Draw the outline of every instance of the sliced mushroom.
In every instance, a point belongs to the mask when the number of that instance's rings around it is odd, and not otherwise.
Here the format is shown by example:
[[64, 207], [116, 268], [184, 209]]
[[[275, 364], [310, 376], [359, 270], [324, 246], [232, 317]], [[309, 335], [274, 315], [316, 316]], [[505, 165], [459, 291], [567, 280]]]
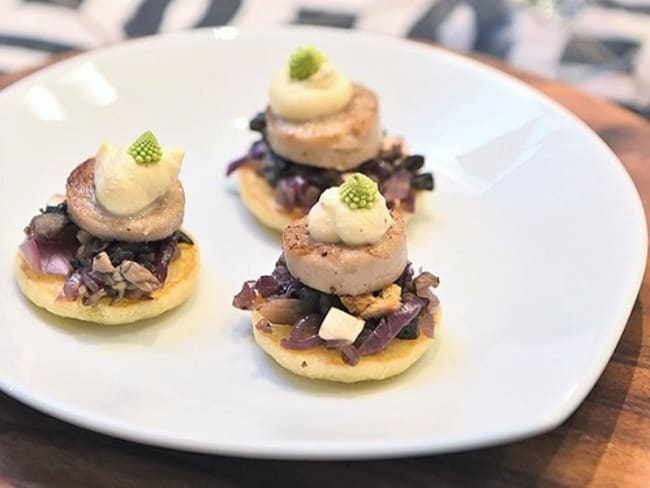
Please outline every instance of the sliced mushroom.
[[37, 236], [52, 239], [59, 235], [70, 221], [68, 217], [65, 213], [50, 212], [46, 212], [33, 217], [25, 231], [28, 236]]
[[143, 292], [150, 293], [160, 288], [162, 283], [145, 267], [133, 261], [123, 261], [117, 268], [126, 281], [133, 285], [134, 287]]

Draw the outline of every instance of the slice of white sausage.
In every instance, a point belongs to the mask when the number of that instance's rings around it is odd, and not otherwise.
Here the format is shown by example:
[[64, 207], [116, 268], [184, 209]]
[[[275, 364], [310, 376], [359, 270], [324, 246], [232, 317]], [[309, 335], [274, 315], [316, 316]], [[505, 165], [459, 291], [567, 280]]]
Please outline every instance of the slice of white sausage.
[[381, 144], [381, 133], [377, 98], [373, 91], [354, 83], [352, 99], [344, 110], [335, 114], [304, 122], [290, 120], [277, 116], [268, 107], [266, 113], [266, 121], [267, 139], [272, 149], [280, 155], [294, 162], [317, 167], [327, 168], [343, 171], [355, 168], [365, 161], [377, 155]]
[[397, 212], [391, 212], [395, 222], [381, 240], [374, 244], [353, 247], [340, 244], [323, 243], [312, 240], [308, 233], [307, 216], [290, 224], [285, 228], [282, 238], [283, 249], [288, 269], [292, 275], [308, 286], [323, 292], [341, 295], [356, 295], [372, 292], [388, 286], [400, 276], [407, 264], [406, 235], [402, 218]]
[[179, 229], [183, 219], [185, 199], [182, 186], [179, 181], [166, 193], [137, 215], [125, 217], [115, 216], [103, 208], [96, 200], [94, 184], [94, 173], [95, 159], [91, 158], [76, 167], [67, 179], [66, 190], [66, 198], [68, 215], [74, 223], [94, 236], [108, 240], [118, 240], [134, 242], [153, 241], [166, 238]]

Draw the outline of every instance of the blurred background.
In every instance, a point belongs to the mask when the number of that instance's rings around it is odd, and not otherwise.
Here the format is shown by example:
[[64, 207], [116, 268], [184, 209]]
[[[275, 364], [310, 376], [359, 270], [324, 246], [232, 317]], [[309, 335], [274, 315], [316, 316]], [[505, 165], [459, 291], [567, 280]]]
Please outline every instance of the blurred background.
[[245, 26], [265, 24], [307, 24], [359, 30], [433, 41], [460, 51], [481, 53], [499, 58], [513, 66], [548, 77], [567, 81], [595, 94], [609, 98], [650, 118], [650, 0], [308, 0], [0, 0], [0, 73], [15, 71], [43, 63], [51, 56], [70, 50], [85, 50], [119, 42], [125, 39], [184, 29], [222, 25]]

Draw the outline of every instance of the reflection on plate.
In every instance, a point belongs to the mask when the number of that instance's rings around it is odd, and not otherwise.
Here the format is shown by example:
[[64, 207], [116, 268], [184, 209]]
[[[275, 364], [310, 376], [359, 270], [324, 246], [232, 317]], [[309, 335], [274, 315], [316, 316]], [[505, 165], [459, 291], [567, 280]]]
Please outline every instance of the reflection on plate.
[[[604, 367], [622, 331], [640, 284], [646, 253], [645, 223], [639, 199], [625, 171], [607, 147], [572, 116], [521, 84], [491, 70], [448, 53], [399, 40], [314, 28], [246, 30], [227, 28], [145, 39], [81, 56], [31, 77], [0, 94], [0, 151], [1, 189], [3, 238], [0, 244], [0, 388], [40, 409], [89, 428], [148, 443], [225, 454], [286, 458], [356, 458], [447, 451], [500, 442], [550, 429], [565, 419], [585, 397]], [[385, 128], [406, 136], [413, 151], [426, 154], [429, 168], [437, 174], [437, 187], [409, 228], [410, 260], [442, 276], [439, 294], [445, 309], [435, 348], [403, 376], [381, 383], [350, 386], [309, 382], [282, 371], [253, 346], [247, 315], [232, 308], [229, 302], [243, 280], [267, 271], [280, 252], [278, 236], [260, 228], [239, 202], [234, 182], [224, 178], [225, 164], [243, 151], [254, 136], [246, 130], [246, 119], [265, 105], [267, 81], [298, 44], [319, 44], [342, 71], [378, 90]], [[101, 139], [123, 143], [147, 128], [164, 140], [187, 149], [182, 176], [187, 194], [187, 226], [194, 231], [202, 249], [202, 273], [198, 293], [187, 304], [156, 321], [108, 329], [55, 318], [28, 305], [13, 282], [11, 263], [24, 225], [48, 195], [62, 190], [67, 172], [94, 151]]]

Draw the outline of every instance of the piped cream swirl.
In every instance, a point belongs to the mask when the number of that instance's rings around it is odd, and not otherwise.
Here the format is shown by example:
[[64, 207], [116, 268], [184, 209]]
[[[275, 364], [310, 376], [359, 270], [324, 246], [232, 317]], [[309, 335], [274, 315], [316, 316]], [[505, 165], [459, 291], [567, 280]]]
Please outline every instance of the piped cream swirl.
[[155, 163], [139, 164], [130, 156], [126, 147], [118, 147], [104, 142], [100, 147], [96, 155], [94, 178], [96, 197], [101, 206], [111, 213], [117, 216], [127, 216], [134, 215], [145, 209], [168, 191], [177, 179], [184, 154], [181, 150], [167, 147], [163, 149], [162, 159]]
[[349, 208], [341, 199], [339, 193], [339, 187], [332, 187], [322, 193], [318, 202], [313, 206], [308, 215], [308, 228], [310, 236], [315, 242], [336, 243], [342, 242], [347, 245], [357, 245], [374, 244], [383, 238], [394, 222], [386, 205], [385, 199], [378, 193], [372, 206], [368, 208], [354, 209]]
[[322, 64], [318, 71], [308, 78], [303, 80], [295, 80], [291, 79], [288, 68], [283, 70], [276, 74], [271, 83], [269, 91], [269, 103], [272, 111], [277, 115], [291, 120], [306, 121], [340, 112], [350, 101], [353, 93], [352, 83], [349, 79], [334, 69], [332, 65], [326, 62]]

